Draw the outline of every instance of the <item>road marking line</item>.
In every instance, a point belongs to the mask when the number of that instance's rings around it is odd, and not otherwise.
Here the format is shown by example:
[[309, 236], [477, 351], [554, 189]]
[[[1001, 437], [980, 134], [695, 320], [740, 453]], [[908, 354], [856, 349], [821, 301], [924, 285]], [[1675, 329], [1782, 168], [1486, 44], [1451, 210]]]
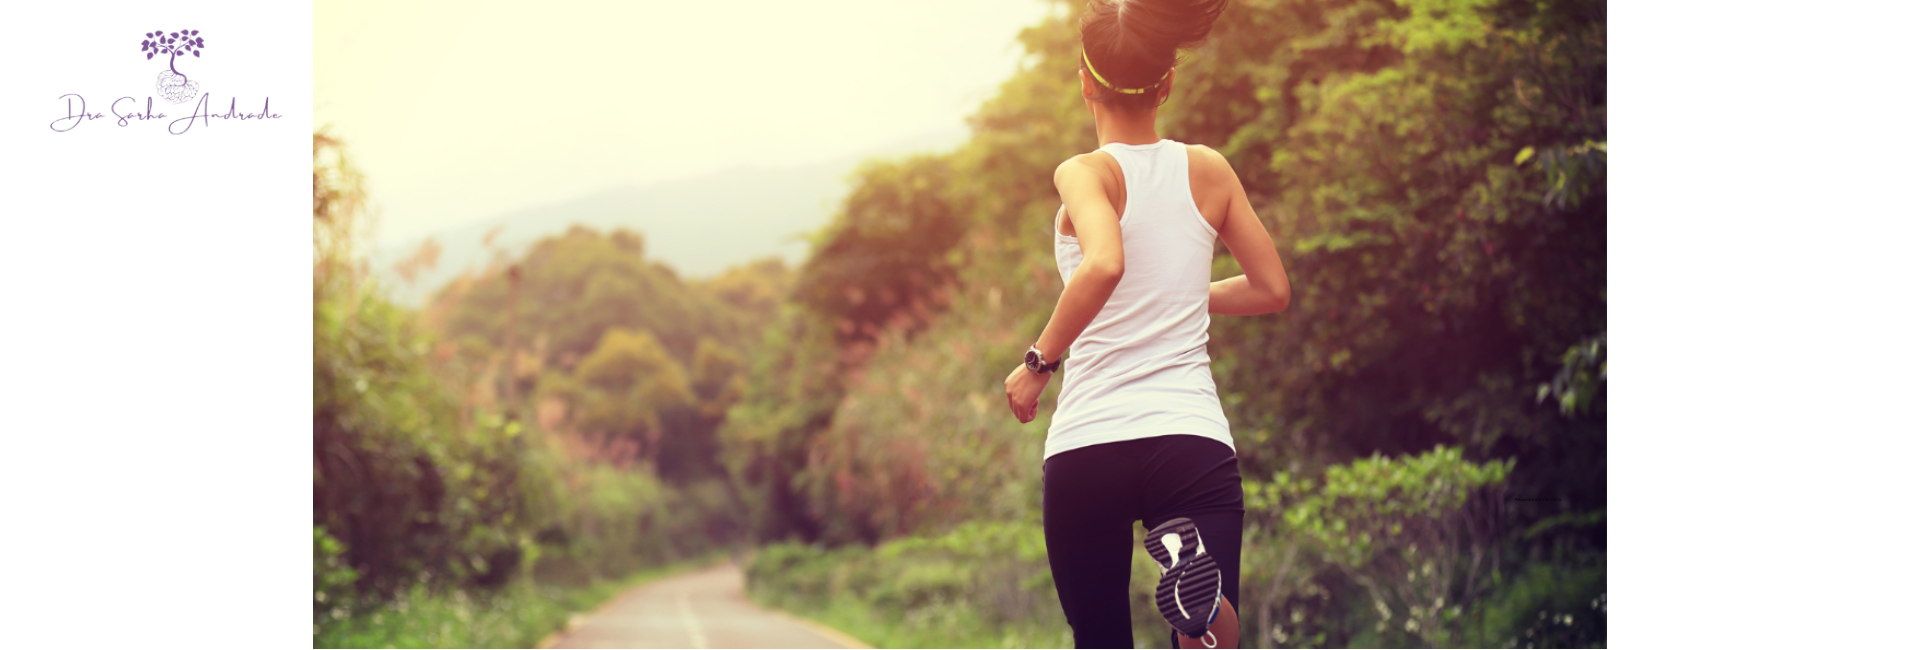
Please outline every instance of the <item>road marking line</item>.
[[678, 606], [682, 621], [686, 627], [690, 636], [691, 647], [696, 649], [703, 650], [709, 647], [707, 640], [695, 616], [685, 593], [677, 593]]

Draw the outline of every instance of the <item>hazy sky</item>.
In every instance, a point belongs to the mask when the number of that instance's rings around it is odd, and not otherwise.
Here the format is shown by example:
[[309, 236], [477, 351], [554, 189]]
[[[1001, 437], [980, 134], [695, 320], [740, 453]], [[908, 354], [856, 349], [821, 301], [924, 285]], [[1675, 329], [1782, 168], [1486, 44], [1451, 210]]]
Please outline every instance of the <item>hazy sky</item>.
[[433, 230], [515, 208], [573, 197], [603, 188], [690, 176], [742, 165], [791, 165], [828, 159], [934, 131], [953, 129], [1021, 65], [1016, 34], [1055, 8], [1040, 0], [741, 0], [658, 2], [317, 0], [314, 4], [315, 126], [328, 125], [346, 139], [382, 211], [379, 241], [410, 241]]

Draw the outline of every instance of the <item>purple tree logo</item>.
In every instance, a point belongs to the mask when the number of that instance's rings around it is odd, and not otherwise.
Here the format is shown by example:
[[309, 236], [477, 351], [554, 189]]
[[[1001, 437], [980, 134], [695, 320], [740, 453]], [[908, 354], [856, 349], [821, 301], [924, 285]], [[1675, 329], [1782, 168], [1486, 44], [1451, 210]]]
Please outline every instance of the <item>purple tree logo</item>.
[[156, 90], [162, 96], [176, 104], [186, 101], [197, 95], [200, 87], [198, 83], [191, 81], [174, 67], [177, 56], [190, 53], [197, 58], [205, 44], [197, 30], [182, 30], [175, 32], [156, 31], [145, 34], [146, 40], [141, 41], [142, 49], [148, 60], [159, 54], [167, 54], [169, 68], [160, 72], [157, 79]]

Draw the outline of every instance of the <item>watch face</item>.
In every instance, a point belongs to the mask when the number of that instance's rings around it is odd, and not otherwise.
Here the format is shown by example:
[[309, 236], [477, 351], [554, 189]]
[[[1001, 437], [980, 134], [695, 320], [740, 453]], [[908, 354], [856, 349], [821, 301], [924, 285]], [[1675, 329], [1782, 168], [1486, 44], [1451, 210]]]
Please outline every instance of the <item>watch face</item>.
[[1025, 354], [1025, 363], [1028, 368], [1037, 372], [1040, 365], [1040, 360], [1039, 353], [1030, 349]]

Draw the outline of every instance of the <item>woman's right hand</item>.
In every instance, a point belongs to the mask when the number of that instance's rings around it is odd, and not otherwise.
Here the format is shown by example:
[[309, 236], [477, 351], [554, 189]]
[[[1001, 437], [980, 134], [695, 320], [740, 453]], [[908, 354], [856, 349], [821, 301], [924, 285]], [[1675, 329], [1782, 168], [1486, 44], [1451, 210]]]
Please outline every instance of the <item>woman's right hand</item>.
[[1009, 406], [1016, 419], [1023, 424], [1031, 422], [1037, 416], [1037, 403], [1040, 394], [1050, 381], [1051, 374], [1037, 374], [1027, 369], [1026, 365], [1022, 364], [1016, 366], [1004, 382]]

